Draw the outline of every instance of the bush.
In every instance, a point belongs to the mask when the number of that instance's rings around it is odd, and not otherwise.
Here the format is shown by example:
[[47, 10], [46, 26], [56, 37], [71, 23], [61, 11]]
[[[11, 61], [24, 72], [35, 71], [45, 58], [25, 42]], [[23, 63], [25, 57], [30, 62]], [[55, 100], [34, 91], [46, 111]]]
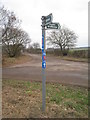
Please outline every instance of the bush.
[[61, 56], [62, 56], [62, 53], [60, 49], [54, 49], [54, 55]]
[[70, 50], [68, 54], [68, 56], [73, 57], [86, 58], [88, 58], [88, 50], [72, 50], [74, 51]]
[[53, 54], [57, 56], [66, 56], [80, 58], [90, 58], [90, 54], [89, 54], [88, 50], [64, 50], [62, 53], [60, 49], [54, 49], [46, 52], [48, 53], [46, 54]]
[[8, 45], [10, 46], [6, 45], [4, 46], [3, 44], [2, 49], [2, 54], [7, 56], [10, 57], [15, 57], [20, 56], [23, 50], [24, 50], [24, 46], [21, 44], [16, 44], [12, 45]]
[[28, 53], [35, 54], [41, 54], [42, 52], [40, 48], [34, 49], [35, 48], [31, 48], [26, 50]]

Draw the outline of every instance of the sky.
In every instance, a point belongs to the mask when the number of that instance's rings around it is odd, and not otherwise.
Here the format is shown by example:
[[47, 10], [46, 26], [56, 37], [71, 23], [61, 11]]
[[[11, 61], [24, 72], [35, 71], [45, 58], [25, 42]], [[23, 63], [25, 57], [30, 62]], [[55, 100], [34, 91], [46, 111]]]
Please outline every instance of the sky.
[[32, 41], [32, 43], [34, 42], [38, 42], [40, 45], [41, 47], [42, 42], [41, 44], [42, 39], [41, 18], [42, 16], [46, 16], [51, 13], [53, 14], [53, 22], [59, 22], [61, 26], [64, 26], [75, 32], [78, 37], [77, 42], [77, 47], [84, 47], [88, 46], [88, 0], [0, 0], [0, 5], [4, 5], [5, 8], [9, 10], [14, 12], [18, 18], [22, 20], [22, 22], [21, 26], [29, 35]]

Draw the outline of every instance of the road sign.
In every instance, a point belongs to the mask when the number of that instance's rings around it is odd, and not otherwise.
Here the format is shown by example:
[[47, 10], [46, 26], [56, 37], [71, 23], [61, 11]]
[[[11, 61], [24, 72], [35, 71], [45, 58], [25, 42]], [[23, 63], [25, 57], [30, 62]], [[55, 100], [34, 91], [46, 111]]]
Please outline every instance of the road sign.
[[42, 49], [44, 49], [44, 36], [42, 34]]
[[45, 20], [46, 18], [45, 22], [45, 25], [47, 25], [51, 23], [53, 18], [52, 13], [50, 14], [47, 16], [46, 16]]
[[45, 27], [48, 29], [60, 29], [60, 24], [58, 23], [52, 23], [50, 24], [49, 24]]
[[44, 52], [44, 48], [42, 46], [42, 54]]
[[46, 66], [46, 61], [43, 61], [42, 64], [42, 68], [44, 68], [45, 70]]
[[46, 60], [46, 53], [44, 51], [42, 54], [42, 62]]

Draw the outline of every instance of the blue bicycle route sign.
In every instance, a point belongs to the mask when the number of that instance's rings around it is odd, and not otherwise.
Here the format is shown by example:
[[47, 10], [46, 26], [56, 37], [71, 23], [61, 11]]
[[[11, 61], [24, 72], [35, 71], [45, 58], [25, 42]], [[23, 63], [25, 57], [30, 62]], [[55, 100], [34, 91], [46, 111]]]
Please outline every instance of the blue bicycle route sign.
[[46, 53], [44, 51], [42, 54], [42, 68], [44, 68], [45, 70], [46, 66]]

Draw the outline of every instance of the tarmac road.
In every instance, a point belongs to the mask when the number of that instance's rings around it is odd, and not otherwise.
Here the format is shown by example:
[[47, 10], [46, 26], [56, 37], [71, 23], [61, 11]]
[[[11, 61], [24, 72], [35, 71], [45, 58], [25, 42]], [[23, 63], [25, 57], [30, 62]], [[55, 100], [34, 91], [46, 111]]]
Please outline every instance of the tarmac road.
[[[46, 82], [55, 82], [63, 84], [68, 84], [82, 86], [87, 87], [88, 85], [88, 63], [80, 62], [75, 62], [71, 61], [61, 60], [57, 57], [55, 57], [47, 56], [46, 59]], [[31, 57], [32, 55], [32, 61], [22, 64], [13, 66], [11, 67], [3, 68], [2, 71], [2, 75], [3, 79], [8, 79], [23, 80], [38, 81], [42, 81], [42, 57], [39, 55], [30, 54]]]

